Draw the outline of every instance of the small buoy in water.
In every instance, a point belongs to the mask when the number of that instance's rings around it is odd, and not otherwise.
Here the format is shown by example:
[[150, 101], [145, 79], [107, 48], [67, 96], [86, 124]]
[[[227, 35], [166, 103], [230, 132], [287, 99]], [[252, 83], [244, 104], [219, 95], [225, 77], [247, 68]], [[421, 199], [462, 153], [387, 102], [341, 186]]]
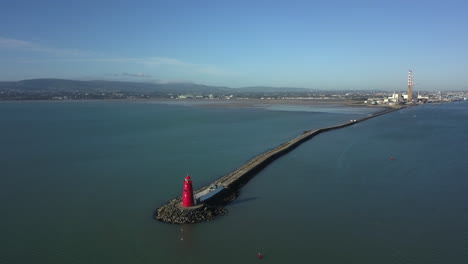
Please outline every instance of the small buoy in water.
[[259, 252], [257, 256], [259, 258], [257, 259], [262, 259], [263, 257], [263, 255]]
[[391, 155], [390, 160], [394, 160], [394, 157], [392, 156]]

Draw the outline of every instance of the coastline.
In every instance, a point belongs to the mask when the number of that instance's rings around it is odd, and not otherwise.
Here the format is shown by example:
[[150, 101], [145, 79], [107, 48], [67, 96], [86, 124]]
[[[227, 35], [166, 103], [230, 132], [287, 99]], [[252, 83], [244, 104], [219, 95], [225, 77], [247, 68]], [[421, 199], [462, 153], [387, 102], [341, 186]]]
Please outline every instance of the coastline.
[[[258, 108], [274, 110], [305, 111], [309, 111], [323, 107], [334, 107], [338, 108], [343, 107], [367, 109], [373, 109], [377, 111], [381, 111], [389, 109], [401, 108], [401, 106], [394, 107], [386, 105], [369, 105], [358, 101], [350, 100], [324, 99], [258, 99], [254, 98], [252, 99], [181, 99], [94, 99], [72, 100], [0, 100], [0, 103], [71, 103], [86, 103], [95, 102], [118, 103], [149, 103], [196, 107], [207, 108]], [[291, 108], [286, 108], [291, 105]]]
[[358, 103], [355, 101], [348, 100], [324, 99], [318, 99], [314, 100], [310, 99], [229, 99], [231, 100], [223, 99], [208, 100], [186, 99], [181, 100], [177, 99], [173, 100], [154, 100], [157, 102], [186, 105], [190, 105], [204, 107], [208, 107], [239, 108], [243, 108], [258, 107], [274, 105], [299, 105], [303, 106], [312, 105], [329, 105], [346, 106], [350, 106], [367, 107], [367, 105]]
[[[118, 100], [121, 102], [154, 103], [182, 106], [198, 107], [203, 108], [225, 108], [240, 109], [257, 108], [270, 110], [287, 111], [300, 111], [313, 112], [314, 108], [320, 111], [320, 109], [325, 107], [357, 109], [368, 109], [373, 112], [377, 112], [392, 109], [398, 109], [404, 107], [403, 105], [394, 106], [382, 105], [369, 105], [358, 101], [350, 100], [324, 99], [229, 99], [215, 99], [211, 100], [203, 99], [139, 99], [135, 100]], [[111, 102], [115, 100], [105, 100]], [[291, 105], [291, 109], [287, 107]]]

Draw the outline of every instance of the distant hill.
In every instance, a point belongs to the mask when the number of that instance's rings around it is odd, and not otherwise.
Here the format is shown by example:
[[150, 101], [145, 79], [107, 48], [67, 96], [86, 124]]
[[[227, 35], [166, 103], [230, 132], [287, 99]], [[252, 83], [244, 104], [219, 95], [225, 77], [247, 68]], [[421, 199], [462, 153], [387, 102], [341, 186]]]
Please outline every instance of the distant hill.
[[154, 92], [169, 93], [173, 92], [182, 93], [192, 93], [196, 92], [211, 93], [217, 93], [224, 92], [230, 88], [218, 87], [186, 83], [169, 83], [165, 84], [136, 82], [114, 81], [103, 81], [99, 80], [91, 81], [83, 81], [59, 79], [31, 79], [29, 80], [25, 80], [13, 82], [0, 82], [0, 90], [12, 90], [26, 92], [124, 92], [143, 93]]
[[187, 93], [221, 94], [232, 93], [269, 93], [302, 92], [309, 92], [309, 89], [297, 88], [252, 87], [236, 88], [203, 85], [190, 83], [147, 83], [141, 82], [109, 81], [98, 80], [88, 81], [83, 81], [60, 79], [32, 79], [27, 80], [8, 82], [0, 82], [0, 91], [13, 91], [27, 93], [104, 93], [115, 92], [138, 93], [161, 93], [168, 94], [172, 93], [176, 94]]

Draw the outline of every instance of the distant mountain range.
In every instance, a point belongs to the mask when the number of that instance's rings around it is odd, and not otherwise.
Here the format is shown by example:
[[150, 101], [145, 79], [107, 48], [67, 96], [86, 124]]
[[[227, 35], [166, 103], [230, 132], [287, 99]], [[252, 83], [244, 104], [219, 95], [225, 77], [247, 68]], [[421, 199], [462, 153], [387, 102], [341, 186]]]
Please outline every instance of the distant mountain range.
[[112, 92], [115, 93], [119, 92], [132, 93], [147, 93], [182, 94], [195, 93], [212, 94], [243, 93], [302, 93], [312, 91], [311, 89], [299, 88], [285, 88], [265, 87], [261, 86], [255, 87], [233, 88], [217, 86], [212, 86], [189, 83], [148, 83], [142, 82], [110, 81], [97, 80], [89, 81], [83, 81], [60, 79], [32, 79], [28, 80], [7, 82], [0, 82], [0, 92], [11, 91], [26, 93], [108, 93]]

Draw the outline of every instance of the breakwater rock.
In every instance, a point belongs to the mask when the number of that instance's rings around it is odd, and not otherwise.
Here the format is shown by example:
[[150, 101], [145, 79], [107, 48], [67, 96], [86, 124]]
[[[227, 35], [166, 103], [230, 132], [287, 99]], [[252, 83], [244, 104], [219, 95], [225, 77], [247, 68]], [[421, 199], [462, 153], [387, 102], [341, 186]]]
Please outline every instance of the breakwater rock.
[[[192, 207], [181, 207], [181, 198], [177, 198], [172, 200], [155, 210], [154, 215], [155, 219], [163, 222], [177, 224], [189, 224], [213, 220], [216, 216], [228, 214], [224, 206], [238, 197], [238, 188], [224, 188], [223, 190], [217, 193], [217, 195], [205, 200], [201, 203]], [[197, 193], [202, 191], [209, 187], [204, 187], [195, 192]]]
[[210, 221], [219, 215], [223, 215], [227, 213], [227, 210], [222, 207], [218, 206], [214, 206], [206, 204], [202, 204], [191, 207], [182, 207], [179, 199], [175, 199], [159, 208], [155, 212], [155, 219], [161, 221], [169, 223], [180, 224], [195, 223], [207, 221]]

